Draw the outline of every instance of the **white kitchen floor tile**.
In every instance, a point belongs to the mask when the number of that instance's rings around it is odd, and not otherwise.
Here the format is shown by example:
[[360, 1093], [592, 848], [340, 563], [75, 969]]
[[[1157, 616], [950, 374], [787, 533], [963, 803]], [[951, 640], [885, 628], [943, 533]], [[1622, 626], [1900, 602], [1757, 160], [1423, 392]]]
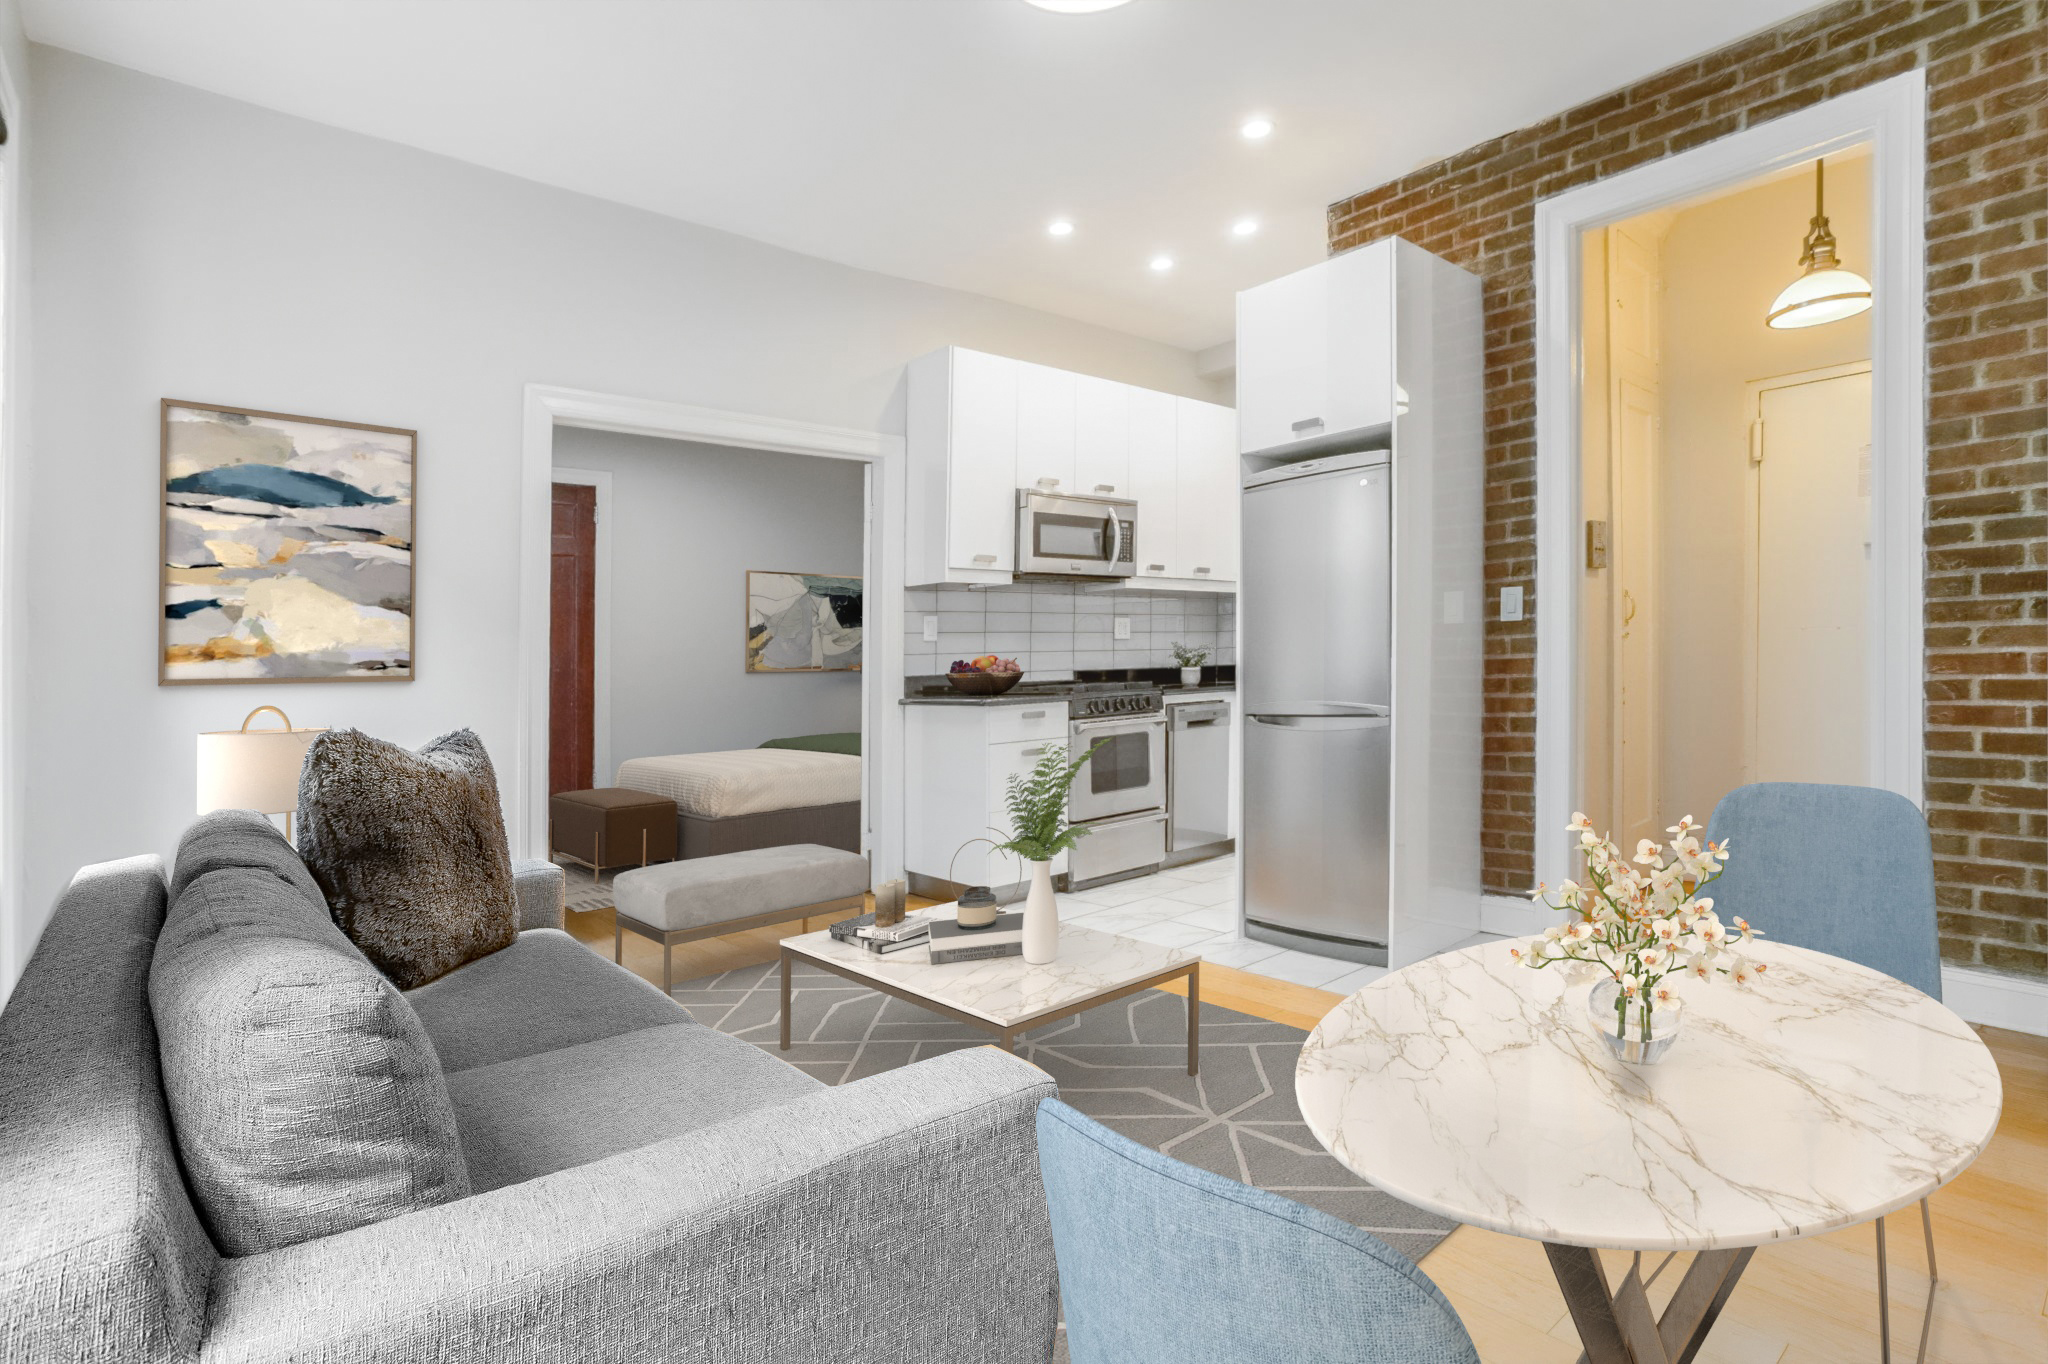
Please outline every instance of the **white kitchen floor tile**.
[[1443, 951], [1456, 951], [1471, 947], [1508, 941], [1508, 935], [1485, 932], [1479, 932], [1448, 947]]
[[1133, 928], [1174, 919], [1178, 913], [1185, 912], [1187, 907], [1176, 902], [1153, 900], [1143, 900], [1125, 906], [1095, 910], [1078, 921], [1099, 931], [1123, 934]]
[[1358, 963], [1338, 959], [1318, 956], [1289, 949], [1284, 949], [1275, 955], [1258, 961], [1245, 968], [1253, 973], [1316, 988], [1324, 987], [1327, 983], [1358, 969]]
[[1208, 942], [1214, 935], [1208, 931], [1191, 925], [1167, 920], [1121, 930], [1119, 935], [1162, 946], [1185, 948]]
[[1149, 877], [1101, 885], [1061, 898], [1080, 898], [1104, 907], [1115, 907], [1157, 897], [1161, 888]]
[[1238, 897], [1238, 888], [1234, 881], [1203, 881], [1199, 882], [1183, 882], [1161, 887], [1160, 896], [1198, 906], [1236, 905]]
[[1201, 951], [1204, 961], [1227, 967], [1256, 972], [1255, 963], [1276, 955], [1285, 950], [1272, 944], [1225, 935], [1204, 946]]
[[1357, 990], [1388, 974], [1388, 968], [1377, 966], [1364, 966], [1353, 970], [1319, 987], [1323, 989], [1348, 996]]
[[1188, 923], [1218, 932], [1235, 932], [1238, 920], [1237, 906], [1233, 903], [1210, 906], [1174, 916], [1176, 922]]
[[1197, 882], [1228, 882], [1233, 884], [1237, 881], [1238, 871], [1234, 859], [1226, 857], [1198, 863], [1189, 864], [1172, 870], [1181, 873], [1181, 879]]

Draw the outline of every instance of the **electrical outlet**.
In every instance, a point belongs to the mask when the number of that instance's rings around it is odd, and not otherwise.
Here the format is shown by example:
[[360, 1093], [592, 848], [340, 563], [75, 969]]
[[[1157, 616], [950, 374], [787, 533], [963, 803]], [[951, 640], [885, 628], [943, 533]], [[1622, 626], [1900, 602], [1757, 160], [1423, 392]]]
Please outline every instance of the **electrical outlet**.
[[1520, 586], [1504, 586], [1500, 592], [1500, 620], [1505, 621], [1521, 621], [1524, 617], [1524, 588]]
[[922, 640], [929, 642], [936, 642], [939, 637], [939, 619], [937, 615], [927, 614], [922, 617]]
[[1131, 636], [1130, 621], [1128, 617], [1113, 617], [1113, 638], [1120, 640], [1128, 640]]

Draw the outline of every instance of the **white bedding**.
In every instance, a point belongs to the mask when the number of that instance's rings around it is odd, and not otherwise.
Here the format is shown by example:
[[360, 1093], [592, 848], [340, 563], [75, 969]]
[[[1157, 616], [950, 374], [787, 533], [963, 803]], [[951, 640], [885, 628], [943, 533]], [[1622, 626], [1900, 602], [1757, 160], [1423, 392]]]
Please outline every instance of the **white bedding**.
[[786, 749], [751, 749], [629, 759], [620, 765], [614, 785], [672, 799], [682, 813], [704, 817], [722, 817], [856, 801], [861, 797], [861, 760], [858, 756]]

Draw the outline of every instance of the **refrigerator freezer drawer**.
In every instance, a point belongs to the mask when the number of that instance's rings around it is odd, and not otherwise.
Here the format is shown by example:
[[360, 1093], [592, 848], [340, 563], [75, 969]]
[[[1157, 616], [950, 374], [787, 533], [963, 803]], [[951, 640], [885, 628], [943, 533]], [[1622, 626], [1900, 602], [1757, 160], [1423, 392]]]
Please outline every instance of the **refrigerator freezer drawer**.
[[1244, 879], [1243, 913], [1247, 920], [1347, 941], [1386, 946], [1389, 932], [1390, 728], [1386, 717], [1292, 717], [1248, 715], [1243, 738], [1243, 826], [1239, 847]]

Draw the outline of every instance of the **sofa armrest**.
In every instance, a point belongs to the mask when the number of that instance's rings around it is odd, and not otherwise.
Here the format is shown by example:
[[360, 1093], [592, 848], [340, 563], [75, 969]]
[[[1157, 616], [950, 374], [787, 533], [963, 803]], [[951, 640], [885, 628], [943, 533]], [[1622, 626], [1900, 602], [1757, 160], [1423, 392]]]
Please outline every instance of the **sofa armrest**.
[[1056, 1323], [1056, 1273], [1036, 1150], [1035, 1107], [1056, 1089], [1044, 1072], [993, 1048], [972, 1048], [829, 1089], [591, 1164], [283, 1250], [223, 1262], [214, 1277], [204, 1361], [589, 1361], [758, 1361], [762, 1364], [1046, 1363]]
[[562, 869], [552, 862], [541, 860], [516, 860], [512, 863], [515, 894], [518, 906], [520, 931], [542, 928], [564, 929], [565, 925], [564, 908], [565, 878]]

